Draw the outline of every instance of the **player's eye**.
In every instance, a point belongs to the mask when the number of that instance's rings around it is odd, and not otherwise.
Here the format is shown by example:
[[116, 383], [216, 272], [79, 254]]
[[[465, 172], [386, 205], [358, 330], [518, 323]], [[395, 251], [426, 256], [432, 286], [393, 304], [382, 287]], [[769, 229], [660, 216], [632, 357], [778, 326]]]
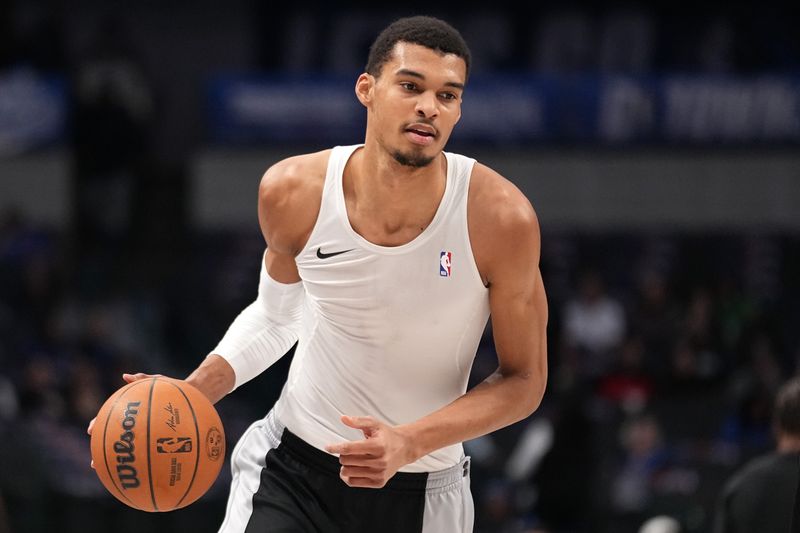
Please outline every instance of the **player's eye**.
[[401, 82], [400, 85], [406, 90], [411, 91], [415, 91], [417, 88], [416, 84], [415, 84], [411, 82]]

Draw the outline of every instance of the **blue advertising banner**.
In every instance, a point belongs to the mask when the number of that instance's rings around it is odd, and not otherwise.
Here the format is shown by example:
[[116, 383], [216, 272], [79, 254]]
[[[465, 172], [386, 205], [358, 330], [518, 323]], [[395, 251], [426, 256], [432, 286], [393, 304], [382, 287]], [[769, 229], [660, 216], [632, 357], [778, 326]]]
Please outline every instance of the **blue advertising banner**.
[[[543, 142], [582, 142], [612, 145], [649, 143], [664, 144], [755, 144], [800, 142], [800, 77], [764, 75], [751, 77], [669, 76], [650, 77], [585, 75], [558, 77], [512, 75], [473, 77], [465, 91], [462, 118], [453, 135], [453, 140], [497, 144]], [[353, 93], [353, 79], [315, 77], [298, 79], [245, 76], [221, 76], [210, 84], [210, 131], [213, 139], [223, 143], [254, 143], [264, 141], [321, 142], [341, 143], [357, 142], [363, 138], [364, 112]]]
[[352, 80], [329, 78], [292, 78], [246, 76], [219, 78], [212, 83], [210, 92], [211, 136], [213, 140], [228, 143], [250, 142], [264, 140], [297, 142], [363, 136], [363, 114], [362, 109], [354, 94]]

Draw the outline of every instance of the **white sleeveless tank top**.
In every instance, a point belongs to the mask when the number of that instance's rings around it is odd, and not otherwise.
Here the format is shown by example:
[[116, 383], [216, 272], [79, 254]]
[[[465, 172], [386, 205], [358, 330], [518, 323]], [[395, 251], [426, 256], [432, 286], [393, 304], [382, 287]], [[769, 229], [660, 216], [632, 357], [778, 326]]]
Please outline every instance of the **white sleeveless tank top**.
[[[448, 404], [465, 393], [474, 356], [489, 315], [488, 291], [481, 281], [472, 253], [467, 227], [467, 196], [474, 160], [447, 152], [446, 190], [431, 224], [412, 241], [397, 247], [380, 246], [367, 241], [352, 228], [347, 215], [342, 184], [343, 171], [350, 156], [360, 146], [334, 147], [329, 160], [319, 215], [306, 246], [295, 259], [305, 290], [302, 330], [287, 382], [275, 407], [275, 415], [291, 431], [317, 448], [344, 440], [363, 440], [363, 433], [343, 425], [340, 415], [371, 416], [390, 425], [412, 422]], [[464, 456], [461, 444], [444, 447], [400, 469], [411, 472], [432, 471], [452, 467]]]

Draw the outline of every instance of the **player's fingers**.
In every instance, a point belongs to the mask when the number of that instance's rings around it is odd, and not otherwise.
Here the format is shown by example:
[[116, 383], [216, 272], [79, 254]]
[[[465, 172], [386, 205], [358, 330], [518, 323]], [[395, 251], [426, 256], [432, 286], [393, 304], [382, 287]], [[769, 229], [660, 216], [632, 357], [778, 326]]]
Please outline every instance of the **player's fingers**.
[[91, 460], [90, 465], [90, 466], [93, 470], [95, 467], [94, 462], [95, 461]]
[[122, 373], [122, 377], [125, 382], [130, 383], [140, 380], [155, 377], [161, 377], [160, 374], [153, 375], [142, 373], [128, 374], [130, 373]]
[[386, 485], [386, 480], [380, 480], [372, 478], [362, 477], [346, 477], [340, 475], [341, 479], [350, 487], [368, 488], [381, 488]]
[[382, 470], [375, 468], [352, 466], [342, 466], [340, 470], [340, 477], [345, 478], [369, 478], [374, 479], [382, 477]]
[[326, 446], [325, 450], [332, 454], [349, 455], [365, 455], [382, 456], [384, 452], [383, 444], [374, 439], [359, 441], [349, 441]]
[[87, 429], [87, 434], [91, 435], [92, 434], [93, 426], [95, 425], [96, 419], [97, 418], [93, 418], [89, 423]]
[[341, 417], [342, 422], [346, 425], [353, 428], [362, 430], [373, 431], [378, 429], [380, 424], [378, 421], [373, 418], [368, 416], [362, 417], [357, 417], [345, 415]]
[[373, 468], [382, 468], [386, 465], [382, 458], [371, 455], [363, 454], [358, 455], [340, 455], [339, 460], [340, 464], [344, 466], [361, 466]]

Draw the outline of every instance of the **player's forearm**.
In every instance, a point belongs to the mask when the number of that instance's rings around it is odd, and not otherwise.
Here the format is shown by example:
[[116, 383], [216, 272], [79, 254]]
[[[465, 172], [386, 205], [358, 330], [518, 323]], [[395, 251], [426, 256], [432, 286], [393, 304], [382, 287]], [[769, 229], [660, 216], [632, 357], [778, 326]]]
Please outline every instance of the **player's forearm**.
[[546, 378], [545, 374], [536, 375], [532, 373], [503, 375], [499, 370], [484, 381], [450, 404], [429, 415], [409, 424], [398, 426], [398, 430], [405, 434], [413, 447], [412, 454], [415, 460], [440, 448], [475, 438], [486, 434], [526, 418], [538, 408], [544, 393]]
[[268, 273], [265, 265], [262, 265], [257, 299], [243, 310], [234, 320], [219, 343], [211, 352], [224, 358], [233, 370], [234, 376], [233, 388], [239, 387], [265, 370], [288, 352], [298, 339], [302, 314], [302, 307], [304, 292], [301, 282], [286, 284], [274, 280]]
[[222, 357], [215, 354], [211, 354], [201, 363], [199, 367], [188, 376], [185, 381], [200, 390], [212, 403], [216, 403], [226, 395], [233, 389], [235, 381], [235, 376], [234, 371], [230, 364]]

